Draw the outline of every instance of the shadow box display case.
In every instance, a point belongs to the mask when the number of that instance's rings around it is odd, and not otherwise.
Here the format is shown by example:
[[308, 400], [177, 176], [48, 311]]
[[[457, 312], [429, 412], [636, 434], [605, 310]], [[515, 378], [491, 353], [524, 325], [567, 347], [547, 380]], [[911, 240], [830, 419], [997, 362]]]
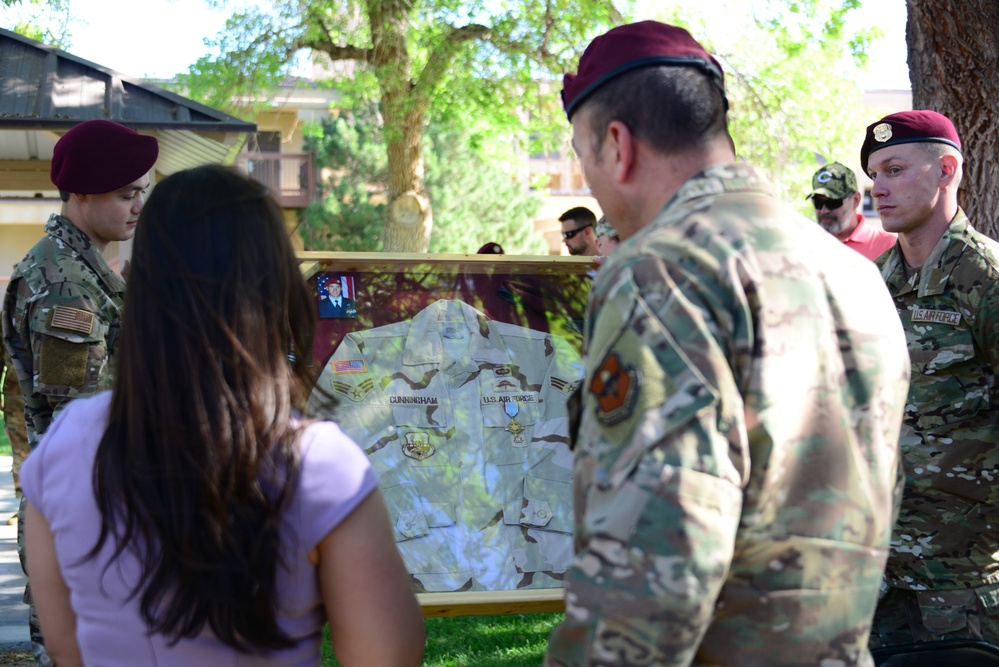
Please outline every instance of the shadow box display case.
[[302, 269], [315, 300], [318, 320], [311, 353], [318, 379], [309, 402], [314, 413], [333, 420], [364, 449], [378, 475], [395, 536], [426, 615], [490, 614], [561, 610], [563, 575], [572, 560], [572, 455], [569, 444], [569, 399], [583, 378], [582, 343], [586, 301], [595, 266], [590, 258], [299, 252]]

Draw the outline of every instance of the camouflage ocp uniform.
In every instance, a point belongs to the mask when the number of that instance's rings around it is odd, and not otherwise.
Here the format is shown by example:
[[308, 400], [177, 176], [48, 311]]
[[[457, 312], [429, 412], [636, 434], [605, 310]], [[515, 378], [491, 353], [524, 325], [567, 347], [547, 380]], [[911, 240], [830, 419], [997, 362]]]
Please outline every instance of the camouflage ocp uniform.
[[3, 340], [10, 354], [24, 396], [26, 425], [30, 445], [32, 450], [65, 403], [76, 397], [89, 396], [111, 387], [113, 363], [123, 302], [124, 282], [110, 267], [88, 236], [62, 216], [52, 215], [46, 224], [44, 236], [16, 267], [8, 286], [3, 305]]
[[12, 473], [16, 497], [21, 498], [21, 490], [19, 478], [19, 469], [21, 464], [30, 452], [27, 441], [24, 417], [24, 402], [19, 383], [8, 352], [4, 346], [3, 351], [4, 360], [2, 397], [3, 407], [4, 430], [12, 448]]
[[566, 577], [566, 620], [552, 634], [545, 665], [838, 665], [873, 665], [866, 645], [900, 488], [898, 439], [909, 370], [902, 329], [874, 265], [775, 200], [761, 176], [748, 164], [715, 165], [684, 184], [651, 224], [623, 243], [598, 273], [588, 310], [583, 407], [574, 468], [577, 555]]
[[[110, 387], [125, 284], [121, 277], [114, 273], [88, 236], [61, 215], [52, 215], [46, 224], [44, 236], [15, 268], [5, 294], [2, 311], [3, 340], [19, 382], [24, 402], [24, 419], [29, 447], [33, 449], [65, 404], [73, 398], [93, 395]], [[29, 620], [33, 651], [38, 665], [51, 665], [42, 643], [28, 585], [24, 600], [30, 605]], [[23, 560], [23, 500], [19, 509], [18, 548]], [[89, 472], [83, 471], [81, 479], [89, 479]]]
[[900, 445], [907, 477], [900, 514], [893, 536], [885, 575], [889, 590], [876, 612], [873, 643], [886, 645], [958, 637], [983, 639], [999, 645], [999, 388], [995, 385], [999, 369], [999, 244], [974, 230], [961, 209], [921, 267], [908, 276], [897, 246], [877, 261], [905, 328], [912, 365], [911, 381]]

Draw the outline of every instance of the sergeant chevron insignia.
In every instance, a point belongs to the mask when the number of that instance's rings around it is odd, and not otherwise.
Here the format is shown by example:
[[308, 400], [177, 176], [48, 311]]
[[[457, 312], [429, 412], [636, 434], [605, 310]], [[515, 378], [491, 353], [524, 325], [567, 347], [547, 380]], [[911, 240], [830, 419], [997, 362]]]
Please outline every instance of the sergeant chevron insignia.
[[361, 402], [374, 388], [374, 382], [372, 378], [368, 378], [355, 385], [340, 380], [332, 379], [331, 384], [334, 392], [344, 396], [355, 402]]
[[580, 384], [580, 380], [567, 380], [555, 376], [551, 376], [550, 383], [552, 387], [567, 396], [571, 395]]

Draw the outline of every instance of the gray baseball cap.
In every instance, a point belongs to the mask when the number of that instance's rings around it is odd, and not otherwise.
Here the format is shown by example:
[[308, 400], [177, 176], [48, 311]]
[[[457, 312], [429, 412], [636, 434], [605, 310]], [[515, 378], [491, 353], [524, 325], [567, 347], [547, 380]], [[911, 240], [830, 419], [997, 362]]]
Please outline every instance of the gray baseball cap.
[[605, 216], [601, 216], [597, 222], [595, 228], [595, 233], [596, 237], [607, 236], [614, 238], [618, 237], [618, 234], [611, 224], [607, 221]]

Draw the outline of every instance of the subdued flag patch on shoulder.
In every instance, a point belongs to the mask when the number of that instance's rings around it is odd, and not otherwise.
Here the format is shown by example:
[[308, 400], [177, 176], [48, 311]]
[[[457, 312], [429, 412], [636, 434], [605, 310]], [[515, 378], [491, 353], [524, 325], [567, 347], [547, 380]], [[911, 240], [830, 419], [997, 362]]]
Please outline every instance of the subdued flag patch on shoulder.
[[80, 309], [63, 306], [54, 306], [51, 311], [49, 326], [52, 328], [78, 332], [87, 335], [91, 334], [93, 330], [95, 317], [93, 313]]
[[347, 359], [343, 360], [332, 360], [331, 366], [335, 374], [346, 374], [365, 373], [368, 371], [364, 359]]

